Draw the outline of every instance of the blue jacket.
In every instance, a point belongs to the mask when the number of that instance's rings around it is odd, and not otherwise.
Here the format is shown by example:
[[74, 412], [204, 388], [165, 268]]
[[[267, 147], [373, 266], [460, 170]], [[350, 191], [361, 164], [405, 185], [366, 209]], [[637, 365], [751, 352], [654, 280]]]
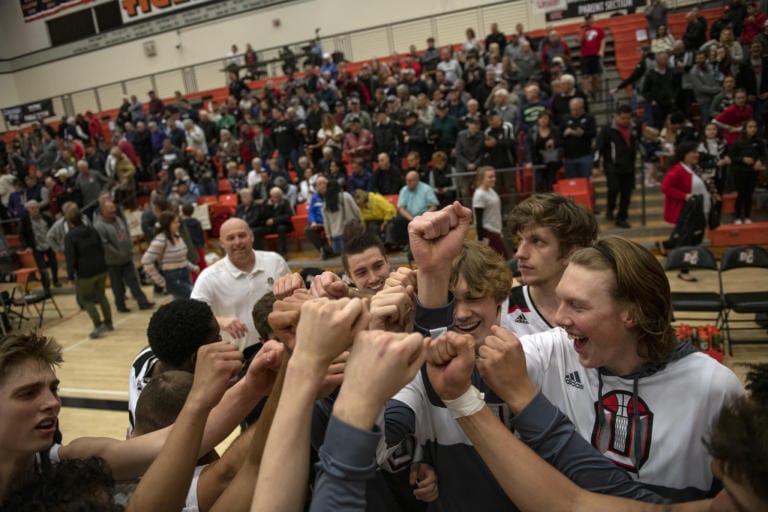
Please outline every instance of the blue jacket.
[[323, 221], [322, 210], [324, 201], [322, 196], [317, 191], [310, 199], [309, 203], [308, 212], [308, 220], [310, 224], [318, 224], [322, 225]]
[[353, 173], [348, 177], [348, 190], [351, 195], [356, 189], [362, 189], [368, 192], [373, 191], [374, 183], [373, 174], [365, 169], [361, 175]]

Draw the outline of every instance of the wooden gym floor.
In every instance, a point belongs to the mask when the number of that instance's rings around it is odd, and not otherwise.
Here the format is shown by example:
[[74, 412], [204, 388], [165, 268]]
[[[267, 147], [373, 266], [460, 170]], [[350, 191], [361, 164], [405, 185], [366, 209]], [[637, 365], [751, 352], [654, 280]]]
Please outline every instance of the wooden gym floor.
[[[113, 319], [115, 331], [100, 339], [90, 339], [88, 335], [92, 328], [88, 315], [77, 307], [72, 286], [65, 284], [64, 288], [54, 289], [54, 297], [63, 315], [61, 320], [50, 305], [46, 309], [43, 332], [56, 338], [64, 348], [64, 362], [57, 372], [61, 382], [61, 394], [64, 405], [59, 419], [65, 442], [83, 436], [101, 436], [124, 438], [128, 422], [126, 407], [129, 366], [135, 356], [146, 344], [146, 327], [153, 311], [140, 311], [132, 299], [127, 300], [131, 313], [121, 314], [113, 308]], [[768, 335], [764, 328], [752, 331], [736, 333], [737, 338], [743, 340], [759, 340], [767, 344], [748, 344], [733, 346], [734, 357], [726, 357], [724, 362], [742, 378], [746, 370], [738, 364], [746, 362], [768, 362]], [[717, 290], [717, 273], [698, 271], [693, 273], [700, 281], [696, 283], [685, 283], [670, 272], [669, 278], [673, 291]], [[751, 269], [733, 275], [735, 285], [754, 290], [765, 290], [768, 283], [763, 272], [761, 276]], [[313, 252], [291, 253], [289, 263], [302, 263], [317, 258]], [[143, 287], [147, 296], [159, 305], [169, 301], [170, 297], [152, 297], [152, 287]], [[687, 322], [693, 325], [713, 323], [713, 318], [702, 318], [701, 321]], [[337, 269], [340, 265], [338, 261], [328, 260], [326, 267]], [[33, 326], [27, 321], [21, 329], [29, 329]], [[108, 300], [113, 301], [111, 291], [107, 291]], [[392, 258], [397, 262], [403, 258]]]

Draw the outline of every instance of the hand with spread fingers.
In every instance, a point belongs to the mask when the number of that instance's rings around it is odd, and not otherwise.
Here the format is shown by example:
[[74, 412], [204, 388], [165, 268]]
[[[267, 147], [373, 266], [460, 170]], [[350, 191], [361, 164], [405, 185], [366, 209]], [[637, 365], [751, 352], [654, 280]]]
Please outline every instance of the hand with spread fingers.
[[471, 386], [471, 377], [475, 362], [475, 343], [472, 336], [460, 334], [450, 331], [435, 339], [429, 339], [427, 345], [427, 371], [430, 383], [440, 398], [444, 400], [452, 400], [462, 395]]
[[536, 397], [538, 391], [528, 376], [524, 350], [519, 340], [514, 334], [499, 326], [493, 326], [491, 330], [492, 334], [486, 337], [483, 345], [479, 348], [477, 366], [484, 381], [509, 405], [512, 412], [516, 414], [523, 410], [528, 403]]
[[248, 331], [247, 326], [239, 319], [235, 317], [219, 317], [217, 320], [220, 326], [221, 331], [227, 332], [232, 338], [237, 339], [245, 337]]
[[297, 290], [306, 290], [306, 285], [300, 273], [290, 273], [279, 278], [273, 285], [272, 290], [277, 300], [280, 300], [290, 296]]

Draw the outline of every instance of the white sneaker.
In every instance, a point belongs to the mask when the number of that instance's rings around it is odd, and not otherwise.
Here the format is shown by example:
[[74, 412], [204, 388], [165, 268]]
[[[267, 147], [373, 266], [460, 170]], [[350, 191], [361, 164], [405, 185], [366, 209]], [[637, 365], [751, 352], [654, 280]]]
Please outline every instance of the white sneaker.
[[747, 224], [752, 224], [752, 223], [751, 219], [747, 218], [743, 220], [743, 223], [749, 225]]
[[734, 222], [735, 225], [740, 225], [742, 224], [742, 220], [740, 219], [736, 219]]

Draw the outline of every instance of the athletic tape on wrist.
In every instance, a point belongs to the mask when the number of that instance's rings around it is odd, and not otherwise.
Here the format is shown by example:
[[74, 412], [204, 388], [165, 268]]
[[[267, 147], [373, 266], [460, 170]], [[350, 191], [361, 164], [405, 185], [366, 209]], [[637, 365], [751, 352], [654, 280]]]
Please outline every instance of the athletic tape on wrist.
[[484, 395], [475, 386], [470, 386], [460, 397], [450, 400], [442, 400], [454, 420], [462, 417], [471, 416], [479, 412], [485, 406]]

